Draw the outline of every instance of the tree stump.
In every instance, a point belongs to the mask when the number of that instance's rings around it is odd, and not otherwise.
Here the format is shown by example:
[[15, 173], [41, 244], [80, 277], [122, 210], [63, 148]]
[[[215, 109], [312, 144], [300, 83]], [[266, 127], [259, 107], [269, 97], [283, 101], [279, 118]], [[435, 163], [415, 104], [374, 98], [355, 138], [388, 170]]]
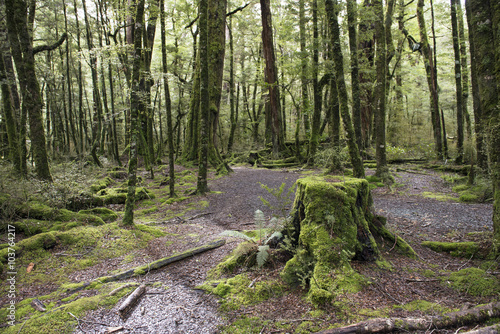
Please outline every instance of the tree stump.
[[344, 292], [358, 292], [364, 284], [364, 278], [353, 270], [350, 264], [350, 260], [376, 261], [381, 266], [389, 266], [381, 255], [374, 237], [393, 239], [395, 247], [414, 255], [413, 249], [400, 238], [389, 232], [384, 226], [384, 219], [379, 219], [372, 213], [373, 203], [368, 182], [362, 179], [327, 176], [325, 177], [309, 177], [297, 180], [297, 188], [294, 206], [294, 221], [285, 227], [284, 232], [295, 246], [293, 258], [288, 261], [281, 275], [286, 282], [293, 285], [309, 285], [308, 298], [315, 306], [331, 302], [337, 294]]

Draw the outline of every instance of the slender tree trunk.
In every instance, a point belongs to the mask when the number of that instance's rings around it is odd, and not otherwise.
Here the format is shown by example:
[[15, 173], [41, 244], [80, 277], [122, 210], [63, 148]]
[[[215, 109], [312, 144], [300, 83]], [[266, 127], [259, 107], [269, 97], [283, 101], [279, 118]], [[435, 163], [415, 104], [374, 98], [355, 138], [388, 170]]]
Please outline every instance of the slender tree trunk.
[[276, 157], [281, 150], [283, 145], [283, 135], [281, 127], [280, 114], [280, 106], [279, 85], [278, 81], [273, 40], [272, 23], [272, 19], [270, 7], [270, 0], [260, 0], [261, 7], [262, 29], [263, 52], [266, 63], [265, 71], [269, 94], [269, 102], [272, 124], [272, 135], [273, 153]]
[[427, 79], [430, 93], [431, 115], [435, 145], [435, 149], [438, 159], [443, 159], [443, 146], [440, 115], [438, 91], [435, 67], [433, 54], [428, 41], [423, 6], [424, 8], [424, 0], [418, 0], [417, 5], [417, 17], [420, 29], [420, 33], [424, 62], [427, 75]]
[[376, 58], [376, 77], [377, 75], [376, 85], [374, 90], [375, 106], [375, 133], [377, 170], [376, 175], [384, 179], [384, 182], [389, 180], [388, 175], [388, 171], [386, 157], [385, 123], [386, 113], [385, 108], [386, 102], [387, 59], [386, 53], [387, 49], [386, 40], [386, 34], [384, 24], [384, 15], [382, 1], [380, 0], [374, 0], [373, 4], [376, 16], [375, 26], [377, 55]]
[[[306, 49], [306, 29], [305, 6], [305, 0], [299, 0], [299, 28], [301, 60], [301, 107], [299, 115], [297, 117], [302, 117], [303, 119], [305, 138], [309, 140], [310, 136], [310, 104], [308, 90], [308, 75], [307, 71], [309, 54]], [[298, 152], [300, 155], [300, 150]]]
[[210, 105], [209, 86], [209, 55], [208, 51], [209, 45], [208, 22], [208, 0], [199, 0], [199, 32], [200, 36], [199, 45], [200, 71], [200, 129], [199, 152], [198, 178], [197, 183], [197, 194], [205, 194], [208, 190], [207, 173], [208, 175], [208, 154], [210, 133], [209, 120]]
[[175, 197], [175, 184], [174, 147], [172, 126], [172, 122], [171, 101], [168, 81], [167, 74], [168, 73], [167, 62], [165, 24], [164, 0], [160, 0], [160, 5], [161, 37], [162, 65], [164, 85], [165, 104], [166, 108], [167, 126], [168, 155], [169, 159], [169, 193], [170, 197]]
[[234, 67], [234, 56], [233, 33], [232, 16], [230, 16], [228, 22], [229, 40], [230, 56], [229, 54], [230, 68], [230, 74], [229, 85], [230, 93], [229, 91], [230, 97], [230, 131], [228, 141], [227, 150], [229, 154], [232, 150], [234, 139], [235, 132], [237, 125], [237, 121], [235, 107], [235, 103], [234, 98], [235, 100], [234, 92], [235, 88]]
[[463, 125], [463, 109], [462, 100], [463, 96], [462, 89], [462, 81], [460, 49], [459, 36], [458, 32], [457, 11], [457, 0], [451, 0], [450, 4], [451, 6], [451, 15], [452, 31], [453, 43], [455, 66], [456, 99], [457, 115], [457, 156], [455, 160], [456, 163], [461, 164], [463, 161], [464, 128]]
[[325, 0], [325, 5], [330, 28], [332, 51], [334, 56], [336, 84], [337, 86], [340, 105], [340, 111], [343, 121], [348, 143], [350, 157], [353, 168], [353, 173], [354, 177], [364, 178], [365, 174], [363, 164], [358, 147], [356, 143], [354, 130], [349, 113], [348, 102], [348, 97], [344, 75], [343, 60], [340, 37], [340, 30], [338, 22], [338, 5], [337, 0]]
[[91, 154], [94, 162], [97, 166], [102, 167], [102, 165], [97, 155], [97, 150], [100, 145], [102, 126], [102, 110], [101, 95], [99, 89], [97, 66], [97, 57], [93, 51], [94, 47], [93, 45], [91, 29], [86, 6], [86, 0], [82, 0], [82, 1], [86, 30], [87, 45], [90, 53], [90, 64], [92, 80], [93, 104], [93, 109], [94, 113], [92, 119], [92, 141]]
[[319, 141], [319, 134], [321, 123], [321, 115], [322, 99], [321, 88], [318, 81], [319, 61], [319, 42], [318, 19], [318, 7], [317, 0], [313, 0], [312, 3], [313, 27], [313, 52], [312, 75], [314, 98], [314, 104], [311, 134], [309, 144], [308, 161], [308, 165], [314, 165], [314, 157]]
[[139, 132], [139, 122], [140, 94], [140, 87], [142, 64], [142, 33], [144, 21], [144, 4], [145, 0], [137, 0], [136, 12], [134, 28], [134, 46], [133, 69], [131, 83], [132, 87], [131, 91], [130, 102], [131, 119], [130, 126], [130, 145], [128, 171], [128, 189], [127, 196], [122, 224], [125, 226], [134, 226], [134, 220], [135, 194], [137, 179], [137, 165], [138, 155], [137, 148]]
[[347, 0], [347, 17], [348, 23], [349, 45], [350, 51], [351, 73], [351, 84], [353, 105], [352, 106], [353, 124], [358, 148], [362, 147], [361, 115], [360, 85], [359, 78], [358, 42], [356, 25], [357, 27], [357, 4], [355, 0]]
[[466, 129], [467, 137], [470, 140], [472, 133], [472, 124], [468, 110], [469, 82], [469, 72], [467, 64], [467, 55], [465, 35], [464, 28], [463, 12], [460, 1], [456, 1], [456, 5], [460, 48], [462, 83], [462, 113], [466, 122]]
[[[35, 69], [35, 62], [32, 43], [32, 39], [29, 33], [26, 16], [27, 12], [26, 2], [23, 0], [6, 0], [7, 26], [11, 47], [16, 44], [12, 49], [21, 89], [21, 95], [23, 98], [23, 108], [27, 109], [29, 116], [30, 134], [34, 156], [36, 172], [39, 178], [51, 182], [52, 178], [49, 167], [46, 146], [46, 139], [43, 124], [42, 108], [43, 106], [41, 92]], [[18, 49], [18, 53], [13, 51]]]

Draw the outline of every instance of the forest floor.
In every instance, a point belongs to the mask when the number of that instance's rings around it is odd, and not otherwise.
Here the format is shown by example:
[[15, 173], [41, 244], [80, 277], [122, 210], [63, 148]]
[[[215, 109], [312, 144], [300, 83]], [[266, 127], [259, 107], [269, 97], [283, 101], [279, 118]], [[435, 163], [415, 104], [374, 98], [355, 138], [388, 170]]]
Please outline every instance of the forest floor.
[[[318, 310], [305, 300], [305, 290], [280, 285], [279, 291], [273, 290], [265, 300], [247, 303], [238, 308], [221, 309], [222, 302], [217, 297], [197, 288], [207, 280], [207, 274], [237, 246], [241, 239], [227, 237], [223, 246], [126, 281], [149, 284], [147, 292], [126, 318], [121, 318], [117, 312], [120, 302], [112, 308], [100, 307], [81, 318], [74, 333], [104, 333], [107, 328], [123, 326], [122, 333], [312, 333], [337, 324], [347, 325], [372, 317], [414, 317], [439, 315], [444, 312], [466, 308], [498, 300], [499, 295], [479, 296], [466, 287], [459, 290], [453, 288], [454, 281], [446, 279], [453, 273], [466, 268], [479, 268], [495, 272], [499, 283], [497, 264], [470, 257], [462, 258], [435, 252], [421, 245], [421, 241], [475, 241], [483, 245], [492, 228], [492, 204], [467, 204], [456, 201], [459, 195], [452, 191], [452, 185], [443, 178], [444, 173], [421, 168], [417, 165], [390, 166], [396, 181], [392, 187], [379, 187], [372, 190], [375, 214], [387, 217], [387, 227], [410, 243], [419, 259], [412, 259], [394, 252], [393, 245], [382, 245], [383, 256], [392, 264], [392, 270], [379, 269], [374, 263], [353, 262], [353, 267], [370, 281], [359, 293], [343, 295], [332, 305]], [[284, 182], [287, 190], [299, 178], [322, 172], [317, 170], [272, 170], [243, 167], [234, 167], [234, 172], [224, 177], [212, 176], [209, 184], [210, 192], [205, 196], [194, 196], [167, 206], [159, 206], [152, 210], [139, 202], [138, 212], [145, 212], [137, 218], [140, 223], [162, 228], [168, 235], [150, 240], [146, 248], [134, 250], [132, 254], [105, 260], [96, 265], [71, 273], [68, 278], [73, 282], [87, 282], [113, 271], [120, 271], [150, 262], [221, 238], [220, 233], [226, 230], [255, 230], [254, 213], [258, 208], [268, 217], [281, 214], [263, 204], [261, 197], [279, 207], [280, 202], [260, 185], [277, 188]], [[272, 279], [279, 281], [279, 274], [288, 258], [276, 258], [263, 268], [242, 270], [253, 284]], [[19, 284], [20, 295], [32, 297], [54, 291], [54, 286]], [[435, 333], [458, 333], [457, 328], [446, 330], [431, 330]], [[123, 206], [113, 205], [114, 211], [123, 211]], [[142, 176], [146, 187], [148, 182], [146, 173]], [[373, 174], [373, 170], [367, 169], [367, 175]], [[156, 184], [150, 187], [166, 187]]]

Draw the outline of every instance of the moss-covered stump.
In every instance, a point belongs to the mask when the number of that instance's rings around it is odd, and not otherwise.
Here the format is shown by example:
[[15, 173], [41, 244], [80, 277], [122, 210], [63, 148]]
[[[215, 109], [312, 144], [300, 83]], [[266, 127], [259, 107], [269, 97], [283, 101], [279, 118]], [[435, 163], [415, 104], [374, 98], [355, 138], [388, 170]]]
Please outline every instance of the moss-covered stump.
[[[374, 236], [384, 236], [382, 232], [391, 235], [379, 220], [376, 220], [372, 212], [373, 203], [368, 183], [365, 179], [327, 177], [323, 178], [315, 177], [310, 177], [297, 180], [297, 190], [294, 205], [295, 217], [294, 222], [287, 226], [285, 232], [297, 246], [294, 257], [288, 261], [282, 273], [282, 278], [288, 283], [294, 285], [309, 285], [308, 299], [315, 305], [321, 305], [331, 302], [337, 294], [342, 293], [359, 291], [364, 283], [363, 277], [355, 272], [349, 263], [352, 259], [368, 261], [377, 261], [380, 265], [384, 264]], [[409, 247], [406, 243], [399, 243]]]

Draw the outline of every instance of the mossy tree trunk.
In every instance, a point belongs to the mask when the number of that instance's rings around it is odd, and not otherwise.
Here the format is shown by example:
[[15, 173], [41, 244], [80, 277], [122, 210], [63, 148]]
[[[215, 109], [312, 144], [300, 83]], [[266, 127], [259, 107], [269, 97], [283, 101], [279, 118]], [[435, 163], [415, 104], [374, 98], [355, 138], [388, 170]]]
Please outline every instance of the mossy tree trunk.
[[331, 45], [334, 58], [334, 64], [336, 83], [340, 106], [340, 112], [343, 120], [344, 128], [346, 133], [351, 161], [353, 168], [353, 176], [363, 178], [365, 177], [364, 168], [360, 153], [356, 142], [356, 138], [349, 111], [348, 100], [348, 96], [345, 82], [342, 51], [341, 49], [340, 30], [337, 16], [339, 11], [337, 0], [326, 0], [325, 3], [331, 37]]
[[349, 43], [350, 55], [351, 77], [351, 85], [353, 105], [352, 104], [353, 125], [355, 133], [356, 141], [358, 148], [362, 147], [361, 117], [361, 107], [360, 92], [359, 71], [358, 48], [357, 28], [357, 4], [355, 0], [347, 0], [347, 13], [348, 25]]
[[319, 61], [319, 42], [318, 19], [318, 5], [317, 0], [313, 0], [312, 5], [313, 27], [313, 49], [312, 76], [314, 100], [311, 134], [309, 142], [308, 165], [314, 165], [314, 157], [319, 141], [321, 121], [322, 99], [322, 88], [319, 83], [318, 79]]
[[139, 112], [141, 101], [140, 90], [140, 86], [142, 67], [142, 35], [144, 19], [144, 4], [145, 0], [137, 0], [136, 7], [136, 13], [134, 27], [134, 48], [133, 67], [131, 81], [132, 88], [130, 98], [130, 145], [128, 171], [128, 188], [127, 197], [125, 205], [124, 217], [122, 223], [125, 226], [133, 226], [134, 211], [135, 203], [135, 194], [137, 179], [138, 142], [139, 138]]
[[200, 129], [198, 167], [197, 192], [199, 194], [205, 194], [208, 190], [208, 181], [207, 183], [208, 166], [209, 132], [209, 114], [210, 110], [209, 81], [209, 56], [208, 49], [209, 45], [208, 22], [208, 0], [199, 0], [199, 32], [200, 36], [199, 40], [200, 78]]
[[457, 152], [456, 163], [461, 164], [463, 161], [464, 129], [463, 124], [463, 104], [462, 81], [460, 48], [458, 28], [457, 9], [457, 0], [451, 0], [450, 4], [451, 6], [451, 15], [452, 31], [453, 43], [455, 66], [456, 99], [457, 115]]
[[[309, 117], [310, 111], [310, 104], [308, 90], [308, 73], [307, 75], [308, 60], [309, 56], [306, 49], [306, 29], [305, 6], [305, 0], [299, 0], [299, 37], [300, 41], [301, 63], [301, 72], [300, 76], [301, 84], [301, 110], [300, 108], [301, 116], [297, 116], [303, 118], [303, 122], [305, 137], [309, 139], [310, 131], [310, 121]], [[300, 151], [297, 145], [297, 153], [299, 159], [300, 157]], [[299, 132], [296, 135], [296, 141], [300, 140], [298, 139]]]
[[43, 126], [43, 117], [42, 113], [43, 103], [40, 88], [35, 69], [35, 62], [32, 41], [27, 23], [27, 5], [25, 0], [5, 0], [6, 10], [8, 36], [19, 79], [23, 104], [23, 109], [27, 110], [29, 116], [30, 134], [34, 156], [36, 172], [38, 177], [43, 180], [52, 182], [52, 177], [50, 171], [46, 147], [46, 138]]
[[471, 42], [471, 48], [475, 62], [474, 70], [476, 71], [477, 86], [472, 87], [476, 88], [482, 113], [483, 130], [488, 150], [489, 164], [494, 192], [493, 226], [496, 252], [500, 254], [500, 130], [500, 111], [498, 95], [500, 91], [500, 43], [498, 39], [500, 35], [500, 5], [497, 1], [483, 0], [467, 0], [467, 9]]
[[164, 0], [160, 0], [160, 10], [161, 32], [162, 68], [163, 72], [165, 103], [166, 107], [167, 129], [168, 154], [169, 160], [169, 193], [170, 197], [175, 197], [175, 183], [174, 148], [174, 144], [172, 124], [171, 100], [167, 72], [168, 74], [167, 61], [166, 42], [165, 23]]
[[[368, 182], [363, 179], [332, 177], [322, 178], [316, 176], [297, 180], [297, 187], [294, 205], [294, 223], [285, 228], [285, 232], [292, 240], [292, 244], [297, 245], [294, 257], [288, 261], [281, 275], [286, 282], [292, 285], [308, 283], [309, 287], [308, 298], [315, 306], [329, 303], [339, 294], [347, 292], [356, 292], [360, 290], [363, 284], [363, 278], [352, 269], [350, 261], [354, 259], [364, 261], [377, 261], [381, 265], [386, 265], [381, 255], [375, 239], [379, 237], [392, 237], [394, 242], [394, 235], [388, 232], [372, 212], [373, 204]], [[396, 239], [398, 248], [411, 256], [415, 253], [401, 238]]]
[[430, 94], [431, 118], [432, 123], [436, 154], [439, 159], [443, 159], [443, 145], [440, 113], [439, 106], [439, 101], [437, 81], [433, 54], [428, 39], [424, 15], [424, 0], [418, 0], [417, 5], [417, 17], [419, 25], [421, 41], [422, 45], [421, 46], [427, 77], [428, 85]]
[[[386, 54], [387, 49], [386, 40], [386, 35], [384, 23], [384, 15], [382, 1], [380, 0], [375, 0], [373, 3], [376, 19], [375, 23], [376, 43], [377, 54], [376, 57], [376, 75], [377, 79], [374, 91], [375, 107], [375, 131], [376, 155], [377, 167], [376, 174], [385, 180], [387, 177], [388, 172], [386, 154], [386, 139], [385, 126], [386, 110], [385, 112], [386, 100], [387, 61]], [[390, 30], [390, 26], [386, 28]]]

